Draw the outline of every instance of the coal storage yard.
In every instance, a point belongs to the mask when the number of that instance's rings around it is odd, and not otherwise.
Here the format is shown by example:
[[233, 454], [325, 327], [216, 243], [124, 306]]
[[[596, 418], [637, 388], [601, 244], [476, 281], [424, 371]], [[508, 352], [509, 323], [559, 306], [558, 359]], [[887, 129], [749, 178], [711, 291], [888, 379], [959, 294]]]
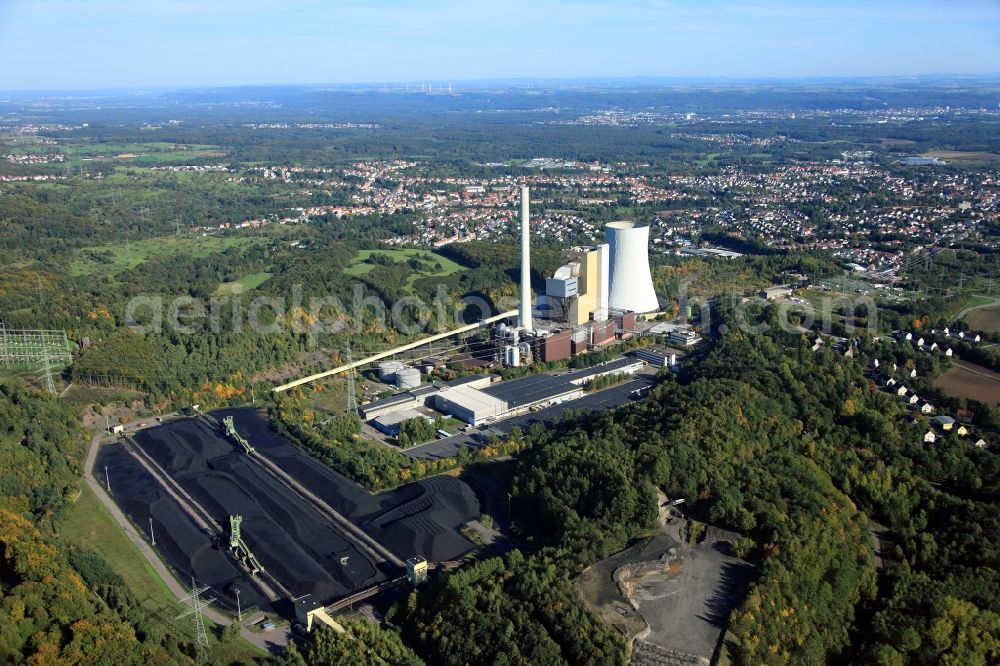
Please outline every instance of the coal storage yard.
[[[300, 494], [293, 491], [260, 462], [247, 455], [204, 418], [181, 419], [136, 433], [133, 440], [217, 523], [228, 529], [230, 515], [243, 515], [242, 538], [270, 575], [294, 597], [309, 594], [327, 603], [400, 574], [400, 569], [362, 546]], [[432, 562], [457, 559], [474, 548], [474, 544], [459, 533], [460, 526], [480, 516], [479, 502], [470, 488], [457, 478], [442, 476], [416, 482], [387, 493], [374, 495], [310, 457], [272, 429], [261, 411], [244, 408], [218, 411], [214, 417], [234, 416], [237, 431], [255, 447], [257, 456], [263, 456], [402, 561], [417, 554]], [[251, 589], [242, 583], [249, 577], [226, 553], [226, 544], [213, 545], [211, 537], [199, 528], [153, 476], [120, 444], [105, 447], [100, 466], [109, 465], [115, 497], [138, 525], [143, 525], [150, 514], [162, 524], [156, 546], [173, 568], [221, 591], [238, 584], [242, 594]]]
[[459, 528], [467, 522], [479, 518], [481, 511], [477, 497], [470, 487], [461, 480], [448, 476], [437, 476], [402, 486], [390, 492], [373, 495], [359, 485], [307, 454], [272, 429], [264, 412], [247, 408], [217, 410], [213, 415], [220, 419], [230, 415], [234, 417], [237, 430], [254, 445], [258, 453], [264, 455], [284, 471], [321, 498], [335, 510], [349, 517], [367, 533], [403, 560], [418, 554], [431, 562], [455, 560], [476, 546], [459, 532]]
[[228, 555], [225, 543], [220, 544], [200, 527], [194, 521], [166, 491], [163, 487], [120, 443], [102, 447], [96, 464], [97, 476], [101, 477], [105, 464], [113, 498], [144, 534], [148, 528], [148, 521], [152, 516], [156, 547], [163, 559], [184, 583], [194, 577], [200, 585], [208, 585], [220, 596], [215, 603], [236, 610], [233, 598], [238, 587], [244, 606], [266, 607], [267, 601], [249, 575]]

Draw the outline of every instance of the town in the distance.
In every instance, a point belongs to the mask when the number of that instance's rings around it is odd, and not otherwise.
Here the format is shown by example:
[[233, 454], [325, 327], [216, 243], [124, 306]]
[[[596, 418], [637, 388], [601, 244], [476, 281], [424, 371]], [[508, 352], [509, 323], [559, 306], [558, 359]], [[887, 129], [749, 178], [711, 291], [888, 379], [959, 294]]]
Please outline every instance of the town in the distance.
[[0, 554], [0, 649], [13, 663], [318, 664], [990, 664], [1000, 658], [1000, 78], [937, 76], [807, 81], [358, 84], [71, 94], [0, 93]]

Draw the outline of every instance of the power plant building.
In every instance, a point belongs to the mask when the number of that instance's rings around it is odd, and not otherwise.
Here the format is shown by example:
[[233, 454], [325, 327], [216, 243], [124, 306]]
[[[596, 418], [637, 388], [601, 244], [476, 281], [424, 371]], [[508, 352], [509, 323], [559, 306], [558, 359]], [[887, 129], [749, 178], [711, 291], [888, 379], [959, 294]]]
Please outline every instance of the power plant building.
[[607, 243], [593, 247], [575, 249], [567, 256], [567, 263], [559, 268], [552, 277], [546, 280], [545, 296], [539, 299], [541, 306], [548, 311], [552, 319], [565, 320], [569, 325], [578, 326], [590, 321], [604, 321], [608, 319], [609, 248]]

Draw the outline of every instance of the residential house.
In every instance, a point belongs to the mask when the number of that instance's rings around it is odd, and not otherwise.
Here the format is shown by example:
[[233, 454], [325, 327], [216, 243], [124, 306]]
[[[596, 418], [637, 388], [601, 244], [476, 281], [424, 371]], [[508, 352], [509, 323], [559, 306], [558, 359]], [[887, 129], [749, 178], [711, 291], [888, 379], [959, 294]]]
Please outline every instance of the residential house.
[[956, 422], [954, 418], [950, 416], [946, 415], [941, 415], [934, 418], [934, 422], [938, 424], [942, 429], [946, 431], [950, 431], [954, 426]]

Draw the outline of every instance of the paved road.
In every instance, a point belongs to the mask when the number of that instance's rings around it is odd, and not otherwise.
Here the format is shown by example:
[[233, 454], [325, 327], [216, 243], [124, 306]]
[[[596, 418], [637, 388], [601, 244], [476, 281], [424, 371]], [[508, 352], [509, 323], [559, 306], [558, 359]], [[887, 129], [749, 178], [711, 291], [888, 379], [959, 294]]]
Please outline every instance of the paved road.
[[[188, 589], [177, 580], [147, 541], [145, 535], [140, 534], [107, 492], [104, 486], [92, 473], [102, 438], [100, 433], [93, 437], [85, 462], [83, 478], [122, 528], [125, 534], [163, 580], [172, 594], [180, 601], [188, 596]], [[244, 627], [241, 631], [242, 635], [247, 641], [265, 651], [274, 652], [284, 647], [290, 641], [290, 633], [285, 630], [275, 630], [265, 633], [255, 633]], [[204, 615], [214, 622], [227, 627], [233, 620], [232, 616], [209, 607], [205, 609]]]
[[960, 320], [973, 310], [992, 306], [1000, 303], [1000, 299], [996, 299], [995, 297], [985, 295], [975, 294], [976, 297], [989, 298], [993, 300], [991, 302], [967, 308], [962, 310], [956, 315], [955, 320]]

